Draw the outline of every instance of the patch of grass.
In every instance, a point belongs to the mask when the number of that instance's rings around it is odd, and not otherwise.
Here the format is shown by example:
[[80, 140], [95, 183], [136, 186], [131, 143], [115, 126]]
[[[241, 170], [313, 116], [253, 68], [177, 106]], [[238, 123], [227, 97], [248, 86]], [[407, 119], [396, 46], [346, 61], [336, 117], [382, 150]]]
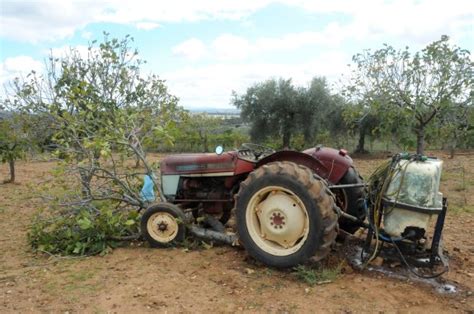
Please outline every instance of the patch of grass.
[[258, 309], [262, 307], [263, 305], [263, 303], [255, 301], [251, 301], [247, 303], [247, 309], [252, 310]]
[[463, 184], [462, 184], [455, 186], [453, 189], [454, 191], [459, 192], [465, 191], [467, 189], [465, 185]]
[[298, 308], [298, 305], [293, 303], [292, 303], [289, 305], [280, 307], [277, 309], [277, 313], [293, 313], [297, 312]]
[[87, 280], [92, 278], [94, 275], [92, 272], [88, 271], [75, 271], [71, 273], [68, 276], [70, 280], [75, 281], [79, 281], [79, 282]]
[[271, 285], [265, 283], [261, 283], [256, 289], [256, 292], [260, 294], [261, 293], [265, 290], [272, 287], [271, 286]]
[[63, 275], [49, 278], [47, 283], [43, 286], [46, 293], [55, 296], [62, 296], [71, 302], [74, 302], [78, 295], [89, 295], [95, 293], [103, 287], [103, 283], [97, 280], [92, 280], [95, 276], [94, 271], [86, 270], [80, 270], [64, 269]]
[[263, 274], [265, 274], [267, 276], [272, 276], [273, 274], [272, 270], [270, 268], [266, 268], [263, 270]]
[[448, 210], [450, 212], [457, 214], [461, 213], [465, 213], [474, 214], [474, 205], [465, 205], [463, 206], [450, 206]]
[[4, 214], [2, 213], [6, 212], [6, 208], [2, 207], [0, 207], [0, 214]]
[[334, 268], [330, 268], [314, 269], [304, 265], [300, 265], [295, 267], [293, 273], [299, 280], [304, 282], [309, 285], [312, 286], [319, 284], [327, 283], [335, 281], [341, 273], [341, 264]]

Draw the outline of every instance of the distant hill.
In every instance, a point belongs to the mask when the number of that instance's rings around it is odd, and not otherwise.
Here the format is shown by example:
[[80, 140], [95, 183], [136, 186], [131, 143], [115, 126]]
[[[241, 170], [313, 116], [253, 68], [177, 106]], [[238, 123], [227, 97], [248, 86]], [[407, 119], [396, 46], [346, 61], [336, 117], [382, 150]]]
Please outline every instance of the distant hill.
[[222, 108], [202, 107], [204, 108], [196, 108], [186, 109], [193, 114], [206, 113], [210, 115], [218, 115], [227, 116], [234, 115], [239, 116], [240, 114], [240, 110], [231, 108], [228, 109]]

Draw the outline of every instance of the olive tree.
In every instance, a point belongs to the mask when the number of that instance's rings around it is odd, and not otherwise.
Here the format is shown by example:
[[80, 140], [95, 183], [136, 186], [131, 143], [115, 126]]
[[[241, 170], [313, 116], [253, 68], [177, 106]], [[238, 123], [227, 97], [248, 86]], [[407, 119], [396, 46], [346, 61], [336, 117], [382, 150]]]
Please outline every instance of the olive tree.
[[16, 160], [23, 158], [28, 147], [28, 130], [25, 123], [22, 123], [21, 117], [17, 113], [7, 112], [0, 112], [0, 163], [7, 163], [9, 168], [10, 178], [3, 181], [3, 183], [14, 183], [16, 179], [15, 170], [15, 164]]
[[237, 108], [241, 110], [241, 115], [244, 121], [250, 121], [252, 126], [250, 132], [251, 138], [256, 141], [260, 141], [264, 140], [269, 136], [281, 136], [282, 140], [282, 147], [289, 148], [291, 139], [297, 128], [294, 120], [298, 114], [298, 110], [296, 100], [297, 92], [290, 79], [286, 80], [282, 79], [277, 80], [273, 79], [264, 82], [258, 83], [248, 88], [246, 93], [242, 95], [237, 95], [234, 91], [232, 102]]
[[311, 142], [317, 132], [328, 126], [325, 117], [333, 112], [336, 107], [336, 97], [331, 94], [324, 78], [314, 77], [308, 87], [295, 87], [290, 79], [271, 79], [254, 85], [248, 88], [245, 94], [237, 95], [234, 91], [232, 103], [240, 110], [243, 120], [251, 123], [250, 134], [253, 140], [260, 141], [273, 136], [282, 138], [282, 147], [289, 148], [293, 137], [298, 134], [302, 134], [306, 142]]
[[459, 111], [468, 103], [472, 103], [473, 73], [473, 63], [470, 58], [469, 51], [450, 44], [448, 36], [442, 36], [440, 40], [433, 42], [419, 52], [411, 53], [408, 47], [402, 50], [398, 50], [386, 44], [383, 48], [373, 52], [368, 50], [353, 57], [355, 65], [351, 82], [346, 91], [353, 101], [361, 102], [370, 107], [370, 110], [382, 120], [381, 127], [392, 128], [393, 124], [402, 121], [409, 127], [416, 137], [417, 153], [424, 153], [426, 131], [428, 126], [447, 111]]

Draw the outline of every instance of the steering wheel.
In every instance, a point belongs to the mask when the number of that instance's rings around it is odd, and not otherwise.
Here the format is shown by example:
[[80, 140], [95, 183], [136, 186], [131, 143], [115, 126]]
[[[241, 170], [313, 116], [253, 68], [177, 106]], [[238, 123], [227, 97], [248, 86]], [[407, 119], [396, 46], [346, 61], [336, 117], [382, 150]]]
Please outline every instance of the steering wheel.
[[240, 150], [247, 150], [253, 153], [256, 159], [263, 155], [267, 155], [271, 154], [275, 152], [272, 148], [258, 144], [250, 143], [242, 143], [242, 146], [241, 144], [242, 149]]

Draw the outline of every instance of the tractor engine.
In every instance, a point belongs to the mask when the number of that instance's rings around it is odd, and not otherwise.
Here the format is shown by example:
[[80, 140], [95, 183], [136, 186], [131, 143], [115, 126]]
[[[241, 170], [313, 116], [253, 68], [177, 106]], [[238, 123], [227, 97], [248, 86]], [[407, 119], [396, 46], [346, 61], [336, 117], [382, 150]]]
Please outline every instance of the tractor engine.
[[193, 208], [196, 212], [200, 210], [207, 214], [217, 215], [221, 218], [221, 222], [226, 222], [233, 206], [232, 185], [228, 177], [202, 177], [198, 178], [194, 177], [181, 177], [178, 186], [175, 202], [180, 203], [181, 207]]

